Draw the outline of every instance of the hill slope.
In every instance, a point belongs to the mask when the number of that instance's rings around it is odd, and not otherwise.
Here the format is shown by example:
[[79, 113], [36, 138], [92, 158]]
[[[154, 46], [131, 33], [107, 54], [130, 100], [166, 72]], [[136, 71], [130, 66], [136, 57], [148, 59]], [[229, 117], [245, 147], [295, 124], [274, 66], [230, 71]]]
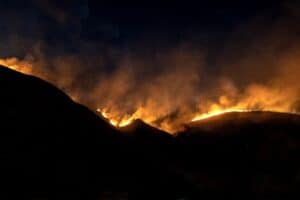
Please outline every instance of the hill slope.
[[[156, 159], [156, 154], [149, 149], [155, 149], [155, 144], [146, 142], [151, 138], [152, 131], [148, 131], [147, 139], [143, 137], [130, 136], [113, 129], [109, 124], [85, 107], [74, 102], [62, 92], [53, 86], [37, 78], [21, 74], [0, 66], [0, 111], [0, 119], [1, 123], [0, 130], [0, 182], [3, 186], [0, 190], [0, 199], [37, 199], [41, 198], [70, 199], [128, 198], [129, 190], [131, 198], [142, 199], [152, 199], [164, 195], [175, 198], [180, 192], [178, 188], [184, 188], [185, 182], [175, 174], [171, 173], [160, 164], [161, 158]], [[177, 192], [171, 192], [177, 187]], [[161, 141], [154, 138], [153, 141]]]
[[177, 135], [177, 142], [175, 164], [185, 177], [195, 184], [203, 192], [200, 197], [209, 197], [239, 199], [290, 199], [290, 197], [300, 197], [299, 189], [300, 181], [299, 177], [300, 171], [300, 116], [291, 114], [264, 112], [248, 112], [244, 113], [229, 113], [193, 123], [187, 125], [187, 130]]
[[[23, 75], [10, 70], [6, 68], [0, 67], [0, 89], [1, 93], [0, 104], [1, 111], [0, 116], [1, 125], [0, 130], [1, 172], [1, 182], [6, 186], [7, 190], [3, 188], [7, 195], [24, 195], [29, 197], [42, 196], [48, 194], [54, 195], [55, 198], [72, 195], [77, 196], [77, 190], [85, 195], [89, 194], [93, 197], [94, 187], [108, 187], [119, 170], [115, 166], [122, 164], [121, 148], [120, 144], [123, 140], [121, 136], [107, 124], [86, 108], [73, 102], [69, 97], [51, 85], [37, 78]], [[93, 178], [100, 177], [103, 181], [99, 183]], [[116, 160], [114, 157], [121, 158]]]
[[299, 191], [300, 183], [300, 119], [298, 115], [267, 112], [229, 113], [186, 125], [186, 130], [178, 134], [174, 137], [147, 125], [139, 120], [129, 126], [118, 131], [110, 126], [93, 112], [74, 102], [62, 92], [53, 86], [37, 78], [28, 76], [0, 67], [0, 107], [1, 111], [0, 116], [1, 123], [0, 128], [0, 184], [0, 199], [50, 199], [176, 199], [180, 198], [191, 199], [287, 199], [300, 197]]

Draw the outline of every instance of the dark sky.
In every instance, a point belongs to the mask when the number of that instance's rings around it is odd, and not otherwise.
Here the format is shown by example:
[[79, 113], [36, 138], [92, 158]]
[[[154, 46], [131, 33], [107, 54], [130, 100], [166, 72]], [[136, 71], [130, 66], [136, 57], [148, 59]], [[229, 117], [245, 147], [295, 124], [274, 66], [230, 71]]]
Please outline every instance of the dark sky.
[[216, 1], [200, 1], [196, 3], [192, 1], [174, 1], [170, 3], [164, 3], [160, 1], [141, 1], [137, 2], [84, 0], [29, 0], [25, 1], [13, 0], [1, 0], [0, 9], [1, 16], [0, 21], [0, 40], [5, 41], [0, 44], [0, 57], [13, 56], [23, 57], [28, 54], [33, 54], [37, 43], [42, 44], [44, 54], [48, 57], [53, 54], [60, 55], [64, 53], [94, 54], [112, 54], [106, 49], [113, 49], [122, 53], [131, 51], [150, 55], [158, 51], [164, 52], [164, 48], [171, 48], [179, 44], [188, 43], [199, 48], [204, 48], [208, 55], [208, 60], [215, 60], [215, 57], [232, 38], [233, 33], [257, 19], [260, 26], [264, 24], [268, 25], [280, 18], [287, 6], [294, 7], [293, 1], [272, 0], [273, 2], [254, 0], [228, 1], [224, 2]]
[[5, 1], [1, 0], [1, 9], [2, 15], [0, 23], [2, 34], [9, 34], [18, 32], [23, 37], [34, 37], [43, 39], [51, 43], [63, 43], [70, 46], [74, 40], [82, 40], [105, 43], [118, 46], [127, 46], [136, 43], [155, 40], [172, 43], [191, 38], [196, 38], [202, 42], [212, 41], [213, 42], [223, 41], [230, 32], [242, 24], [246, 23], [252, 18], [258, 15], [265, 15], [270, 18], [278, 16], [278, 11], [282, 6], [282, 2], [273, 0], [272, 3], [265, 1], [250, 0], [236, 1], [228, 1], [221, 3], [218, 1], [198, 1], [198, 3], [194, 3], [187, 1], [173, 1], [173, 3], [166, 3], [151, 1], [134, 3], [111, 1], [106, 2], [94, 0], [43, 0], [19, 1], [15, 0]]

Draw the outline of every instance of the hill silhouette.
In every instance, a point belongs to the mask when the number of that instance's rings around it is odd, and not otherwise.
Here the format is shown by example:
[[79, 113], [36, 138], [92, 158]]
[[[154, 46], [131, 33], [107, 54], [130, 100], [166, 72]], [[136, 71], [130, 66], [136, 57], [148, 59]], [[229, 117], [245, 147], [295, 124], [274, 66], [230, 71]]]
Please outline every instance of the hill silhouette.
[[1, 199], [181, 199], [294, 199], [299, 197], [300, 175], [300, 119], [299, 115], [265, 112], [229, 113], [204, 120], [187, 124], [185, 130], [173, 136], [152, 127], [139, 120], [119, 130], [112, 128], [109, 124], [87, 108], [72, 101], [68, 96], [52, 85], [37, 78], [21, 74], [0, 66], [0, 89], [1, 93], [0, 104], [0, 155], [1, 163], [0, 167]]
[[[90, 195], [93, 196], [92, 192], [95, 187], [108, 187], [114, 180], [114, 175], [121, 171], [114, 167], [123, 163], [122, 159], [114, 159], [117, 158], [122, 158], [121, 153], [122, 146], [120, 144], [122, 139], [120, 135], [106, 123], [98, 118], [95, 114], [86, 108], [74, 102], [62, 92], [53, 86], [37, 78], [21, 74], [10, 70], [6, 68], [0, 67], [0, 84], [1, 96], [0, 103], [1, 113], [0, 118], [1, 124], [0, 147], [2, 164], [1, 165], [1, 181], [5, 187], [4, 191], [10, 191], [5, 195], [23, 195], [32, 198], [42, 196], [49, 194], [55, 198], [64, 198], [64, 196], [74, 197], [78, 198], [78, 194]], [[102, 179], [100, 184], [93, 178], [98, 176]], [[88, 173], [93, 173], [93, 177]]]
[[[185, 131], [177, 135], [176, 161], [183, 163], [179, 168], [182, 173], [203, 191], [200, 197], [220, 198], [243, 199], [288, 199], [300, 196], [298, 188], [300, 181], [297, 177], [300, 172], [300, 161], [299, 157], [300, 149], [300, 115], [269, 112], [232, 112], [188, 124]], [[179, 162], [176, 166], [180, 166]]]
[[226, 113], [201, 120], [192, 122], [186, 125], [185, 133], [191, 134], [195, 133], [199, 135], [199, 132], [208, 134], [212, 135], [213, 134], [229, 134], [240, 133], [241, 129], [247, 129], [248, 127], [252, 127], [256, 129], [262, 126], [266, 129], [270, 129], [270, 131], [278, 131], [275, 127], [282, 128], [298, 128], [300, 121], [300, 115], [287, 113], [283, 113], [267, 111], [251, 111], [247, 112], [232, 112]]
[[52, 85], [38, 78], [16, 72], [4, 67], [0, 67], [0, 89], [1, 93], [0, 104], [1, 113], [0, 118], [1, 122], [0, 131], [0, 148], [1, 162], [0, 181], [2, 186], [0, 190], [0, 199], [38, 199], [42, 198], [67, 199], [127, 198], [129, 190], [131, 198], [142, 199], [152, 199], [157, 195], [162, 196], [166, 195], [176, 197], [179, 192], [171, 193], [174, 188], [184, 187], [180, 178], [172, 174], [153, 161], [154, 157], [150, 155], [153, 144], [139, 145], [147, 140], [133, 138], [118, 131], [94, 113], [85, 107], [72, 101], [69, 97]]

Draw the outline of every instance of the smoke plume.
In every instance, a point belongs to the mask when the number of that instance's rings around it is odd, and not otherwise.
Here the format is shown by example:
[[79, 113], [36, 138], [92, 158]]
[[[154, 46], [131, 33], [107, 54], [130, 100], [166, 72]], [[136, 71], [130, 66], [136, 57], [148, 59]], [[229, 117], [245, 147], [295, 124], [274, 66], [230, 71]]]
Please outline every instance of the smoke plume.
[[[38, 33], [36, 39], [24, 37], [17, 34], [11, 38], [3, 37], [2, 44], [7, 44], [6, 48], [0, 46], [2, 57], [0, 64], [24, 73], [37, 76], [50, 82], [63, 90], [75, 100], [88, 106], [93, 110], [97, 110], [109, 119], [111, 123], [117, 126], [125, 125], [138, 118], [154, 126], [170, 132], [175, 132], [182, 129], [186, 123], [212, 113], [223, 111], [238, 111], [267, 110], [281, 112], [300, 112], [300, 86], [299, 82], [300, 72], [300, 38], [299, 15], [287, 4], [282, 7], [280, 16], [271, 20], [265, 16], [258, 16], [248, 22], [236, 28], [231, 34], [218, 54], [213, 54], [206, 45], [195, 45], [193, 39], [186, 39], [171, 45], [151, 46], [151, 41], [143, 42], [128, 49], [121, 48], [102, 42], [95, 43], [82, 40], [76, 36], [75, 41], [71, 41], [73, 46], [76, 46], [76, 51], [67, 51], [65, 45], [51, 46], [39, 29], [40, 27], [35, 27]], [[50, 14], [57, 17], [60, 24], [66, 17], [62, 10], [52, 10]], [[214, 63], [210, 62], [213, 57]]]

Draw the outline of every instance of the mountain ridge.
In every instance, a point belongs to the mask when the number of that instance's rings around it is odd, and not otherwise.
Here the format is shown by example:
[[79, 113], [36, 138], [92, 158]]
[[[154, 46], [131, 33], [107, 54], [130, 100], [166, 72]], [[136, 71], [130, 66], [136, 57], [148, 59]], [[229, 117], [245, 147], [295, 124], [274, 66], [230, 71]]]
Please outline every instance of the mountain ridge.
[[51, 198], [58, 199], [178, 199], [281, 199], [288, 196], [299, 197], [300, 173], [300, 127], [299, 116], [287, 114], [258, 112], [250, 113], [230, 113], [212, 118], [188, 124], [186, 130], [173, 136], [152, 127], [139, 120], [135, 121], [129, 127], [118, 130], [110, 125], [103, 119], [99, 118], [96, 113], [81, 105], [72, 101], [69, 97], [52, 85], [32, 76], [27, 76], [0, 66], [0, 119], [1, 123], [0, 128], [0, 182], [3, 186], [0, 190], [0, 199], [47, 199]]

